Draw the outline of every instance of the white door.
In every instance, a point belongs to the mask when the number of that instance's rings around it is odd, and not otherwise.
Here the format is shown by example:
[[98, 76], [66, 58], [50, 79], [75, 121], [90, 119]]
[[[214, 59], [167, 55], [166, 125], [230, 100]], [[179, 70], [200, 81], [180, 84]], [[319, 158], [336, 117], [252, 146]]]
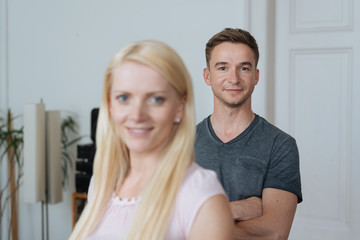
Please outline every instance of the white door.
[[292, 230], [289, 239], [309, 240], [314, 239], [339, 240], [360, 240], [360, 93], [360, 1], [354, 0], [277, 0], [275, 4], [275, 30], [275, 113], [274, 118], [275, 124], [295, 137], [299, 146], [303, 196], [304, 200], [298, 207]]

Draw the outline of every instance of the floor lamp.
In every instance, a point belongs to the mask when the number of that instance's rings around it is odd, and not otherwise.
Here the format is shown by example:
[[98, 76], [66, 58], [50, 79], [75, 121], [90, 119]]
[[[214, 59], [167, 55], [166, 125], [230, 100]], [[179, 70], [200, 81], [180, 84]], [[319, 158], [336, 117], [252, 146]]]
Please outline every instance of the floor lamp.
[[28, 203], [37, 203], [41, 202], [42, 226], [42, 239], [45, 239], [44, 234], [46, 231], [46, 239], [49, 240], [48, 221], [48, 204], [54, 204], [62, 201], [61, 148], [61, 120], [59, 111], [45, 111], [45, 103], [34, 103], [25, 104], [24, 109], [24, 187], [24, 201]]

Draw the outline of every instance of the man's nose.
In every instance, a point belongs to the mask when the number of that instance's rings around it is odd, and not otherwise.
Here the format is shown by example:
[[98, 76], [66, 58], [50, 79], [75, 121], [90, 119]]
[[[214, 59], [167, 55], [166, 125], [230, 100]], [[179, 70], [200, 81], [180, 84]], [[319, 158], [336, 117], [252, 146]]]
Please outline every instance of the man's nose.
[[233, 84], [237, 84], [240, 80], [239, 81], [240, 77], [240, 76], [237, 68], [234, 68], [230, 71], [229, 82]]

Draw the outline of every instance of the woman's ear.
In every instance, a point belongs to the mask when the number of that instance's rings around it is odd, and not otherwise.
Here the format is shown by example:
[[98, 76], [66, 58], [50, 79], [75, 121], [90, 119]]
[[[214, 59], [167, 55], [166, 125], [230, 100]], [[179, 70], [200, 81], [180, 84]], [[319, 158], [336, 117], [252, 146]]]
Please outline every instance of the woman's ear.
[[180, 105], [178, 106], [176, 116], [174, 120], [175, 123], [180, 123], [184, 116], [185, 110], [186, 98], [187, 100], [186, 96], [183, 96], [180, 102]]

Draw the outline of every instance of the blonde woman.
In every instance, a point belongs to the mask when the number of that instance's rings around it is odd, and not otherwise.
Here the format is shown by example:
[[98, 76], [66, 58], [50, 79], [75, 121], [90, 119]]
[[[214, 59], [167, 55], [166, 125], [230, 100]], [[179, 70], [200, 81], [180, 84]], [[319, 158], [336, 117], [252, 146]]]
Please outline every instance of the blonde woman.
[[195, 135], [194, 102], [191, 79], [187, 70], [181, 59], [175, 51], [164, 43], [156, 41], [144, 41], [129, 45], [115, 55], [106, 70], [102, 101], [100, 109], [97, 131], [97, 149], [94, 165], [94, 174], [89, 187], [88, 202], [70, 238], [75, 239], [100, 240], [123, 239], [153, 240], [166, 239], [174, 240], [179, 239], [233, 239], [233, 220], [226, 196], [214, 172], [202, 168], [194, 162], [194, 141]]

